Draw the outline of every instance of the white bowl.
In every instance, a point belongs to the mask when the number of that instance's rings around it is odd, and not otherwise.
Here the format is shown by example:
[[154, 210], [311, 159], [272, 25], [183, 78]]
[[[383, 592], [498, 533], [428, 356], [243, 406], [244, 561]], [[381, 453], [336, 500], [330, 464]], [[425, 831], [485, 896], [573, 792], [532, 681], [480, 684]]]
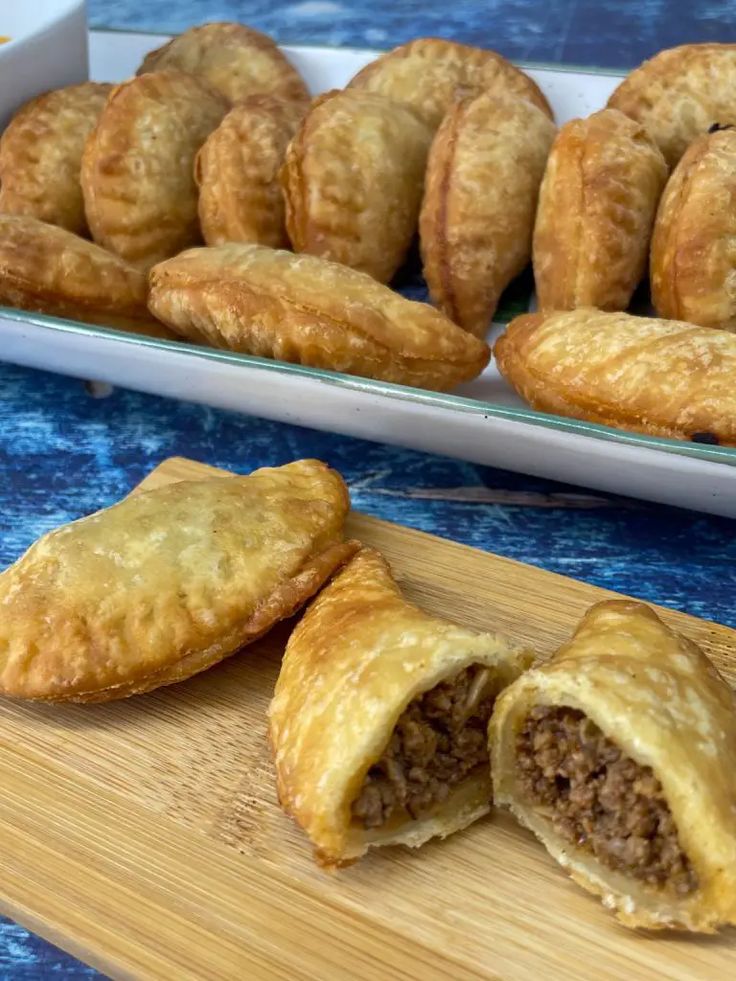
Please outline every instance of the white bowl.
[[0, 45], [0, 130], [4, 128], [12, 114], [27, 100], [45, 91], [86, 80], [88, 76], [86, 5], [85, 0], [0, 0], [0, 36], [9, 36], [11, 40]]

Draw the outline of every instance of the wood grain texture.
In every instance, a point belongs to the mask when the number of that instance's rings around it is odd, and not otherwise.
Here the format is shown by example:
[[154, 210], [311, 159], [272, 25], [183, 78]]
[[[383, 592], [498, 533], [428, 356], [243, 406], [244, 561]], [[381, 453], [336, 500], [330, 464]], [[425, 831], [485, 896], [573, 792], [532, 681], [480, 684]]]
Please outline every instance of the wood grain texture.
[[[541, 848], [507, 816], [496, 814], [445, 842], [429, 844], [418, 853], [389, 849], [332, 876], [314, 867], [307, 841], [278, 809], [266, 739], [265, 713], [288, 629], [284, 626], [244, 654], [189, 682], [126, 702], [62, 708], [7, 702], [0, 705], [0, 907], [11, 916], [114, 977], [174, 978], [308, 977], [401, 978], [589, 978], [593, 955], [597, 978], [717, 979], [733, 973], [736, 931], [700, 940], [629, 933], [568, 880]], [[569, 634], [580, 614], [609, 592], [358, 514], [351, 516], [349, 531], [385, 552], [410, 597], [431, 610], [476, 627], [502, 630], [548, 654]], [[736, 631], [665, 610], [664, 617], [700, 643], [733, 682], [736, 678]], [[166, 462], [143, 482], [147, 487], [213, 472], [202, 465], [175, 458]]]

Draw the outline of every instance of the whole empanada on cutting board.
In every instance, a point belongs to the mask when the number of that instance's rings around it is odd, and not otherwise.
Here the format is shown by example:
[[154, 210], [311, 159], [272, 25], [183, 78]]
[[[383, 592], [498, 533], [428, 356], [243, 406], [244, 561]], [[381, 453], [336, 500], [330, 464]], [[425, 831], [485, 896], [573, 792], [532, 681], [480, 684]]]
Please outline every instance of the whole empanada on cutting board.
[[186, 482], [127, 498], [123, 502], [46, 534], [0, 577], [0, 695], [51, 701], [104, 701], [144, 692], [198, 674], [266, 632], [275, 622], [292, 614], [354, 549], [343, 541], [343, 524], [350, 502], [341, 476], [318, 461], [305, 460], [245, 476]]

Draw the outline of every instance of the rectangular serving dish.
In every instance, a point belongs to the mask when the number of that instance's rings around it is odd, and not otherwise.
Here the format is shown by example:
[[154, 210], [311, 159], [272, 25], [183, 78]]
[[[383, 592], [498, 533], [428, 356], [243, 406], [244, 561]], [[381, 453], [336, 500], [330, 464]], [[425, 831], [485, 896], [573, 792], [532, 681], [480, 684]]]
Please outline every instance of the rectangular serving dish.
[[[358, 437], [410, 447], [634, 497], [736, 517], [736, 450], [644, 436], [532, 411], [512, 392], [492, 363], [480, 378], [446, 395], [316, 369], [139, 336], [0, 307], [0, 358], [14, 363], [112, 383], [139, 390]], [[617, 75], [587, 70], [526, 66], [549, 98], [559, 122], [600, 109], [619, 80]], [[90, 39], [90, 72], [96, 80], [119, 80], [132, 75], [145, 53], [167, 39], [162, 36], [117, 32], [92, 32]], [[374, 51], [301, 46], [284, 49], [315, 92], [342, 85], [358, 70], [377, 55]]]

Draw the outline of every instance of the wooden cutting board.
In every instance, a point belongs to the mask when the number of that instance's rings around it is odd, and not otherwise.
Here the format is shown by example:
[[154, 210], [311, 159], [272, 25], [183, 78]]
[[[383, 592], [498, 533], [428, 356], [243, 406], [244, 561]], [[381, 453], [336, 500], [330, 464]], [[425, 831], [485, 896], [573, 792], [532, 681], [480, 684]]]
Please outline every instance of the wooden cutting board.
[[[0, 703], [0, 906], [3, 912], [108, 974], [119, 977], [175, 979], [330, 978], [401, 979], [465, 978], [544, 979], [723, 979], [736, 976], [736, 929], [704, 939], [631, 933], [623, 928], [592, 898], [573, 885], [539, 845], [507, 816], [499, 813], [444, 842], [431, 843], [418, 851], [387, 849], [340, 873], [326, 873], [314, 866], [306, 839], [278, 809], [266, 736], [265, 714], [289, 626], [284, 624], [267, 639], [189, 682], [121, 703], [64, 707]], [[568, 636], [586, 607], [610, 593], [584, 584], [355, 513], [348, 532], [385, 552], [409, 596], [430, 610], [477, 628], [499, 629], [547, 654]], [[668, 611], [665, 618], [700, 643], [733, 683], [736, 672], [736, 631]], [[185, 459], [164, 461], [143, 483], [146, 488], [217, 472]]]

